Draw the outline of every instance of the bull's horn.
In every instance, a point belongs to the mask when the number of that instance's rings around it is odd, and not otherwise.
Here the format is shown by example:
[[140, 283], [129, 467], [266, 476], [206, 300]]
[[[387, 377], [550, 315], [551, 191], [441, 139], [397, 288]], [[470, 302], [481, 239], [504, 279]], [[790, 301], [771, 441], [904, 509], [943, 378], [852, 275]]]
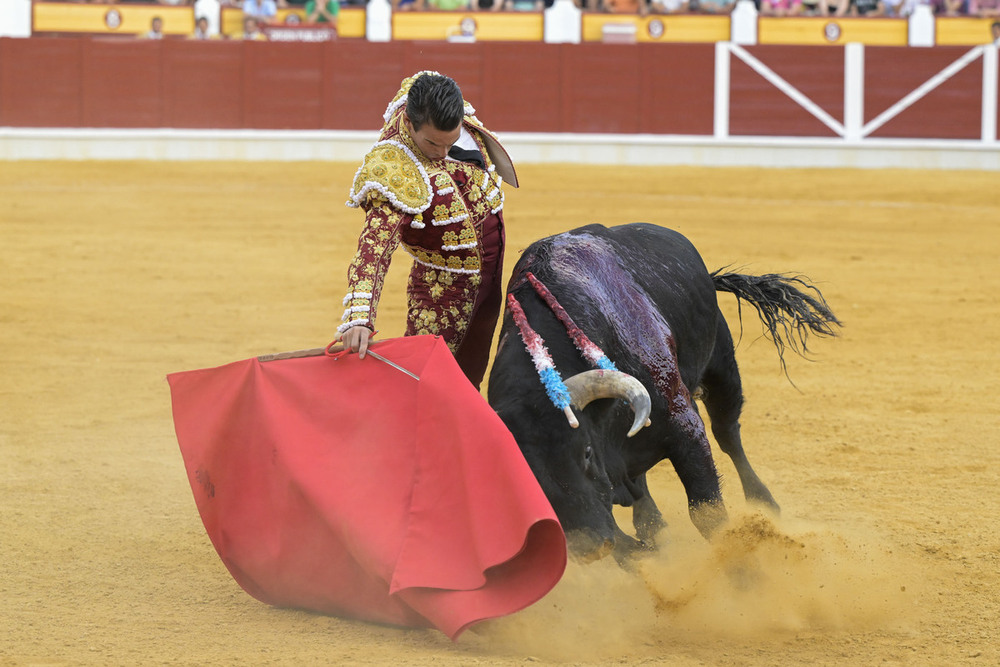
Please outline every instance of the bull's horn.
[[573, 405], [581, 410], [594, 400], [602, 398], [619, 398], [627, 401], [634, 412], [634, 422], [627, 436], [632, 437], [643, 427], [649, 425], [649, 418], [651, 410], [651, 403], [649, 395], [642, 383], [630, 375], [619, 371], [598, 369], [583, 372], [568, 378], [565, 382]]

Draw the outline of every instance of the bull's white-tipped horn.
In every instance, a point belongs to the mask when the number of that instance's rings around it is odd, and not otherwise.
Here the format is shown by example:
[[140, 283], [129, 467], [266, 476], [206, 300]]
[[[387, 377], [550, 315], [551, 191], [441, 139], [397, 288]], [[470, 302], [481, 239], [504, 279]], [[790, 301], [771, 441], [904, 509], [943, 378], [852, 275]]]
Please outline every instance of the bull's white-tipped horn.
[[579, 428], [579, 423], [572, 410], [570, 406], [567, 405], [563, 411], [571, 428]]
[[650, 424], [649, 418], [651, 410], [650, 396], [642, 383], [630, 375], [619, 371], [598, 369], [583, 372], [568, 378], [565, 383], [571, 398], [572, 405], [581, 410], [594, 400], [602, 398], [619, 398], [627, 401], [634, 412], [634, 420], [628, 436], [633, 436], [642, 428]]

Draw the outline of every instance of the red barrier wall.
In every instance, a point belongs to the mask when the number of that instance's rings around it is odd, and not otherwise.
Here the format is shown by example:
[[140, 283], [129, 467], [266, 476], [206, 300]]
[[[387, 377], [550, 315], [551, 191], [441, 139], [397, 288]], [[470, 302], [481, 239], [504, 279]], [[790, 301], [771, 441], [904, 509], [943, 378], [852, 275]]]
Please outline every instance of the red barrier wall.
[[316, 44], [162, 40], [40, 39], [0, 39], [0, 125], [20, 127], [140, 127], [292, 129], [377, 129], [382, 112], [403, 78], [424, 68], [441, 71], [457, 79], [485, 122], [500, 131], [711, 134], [712, 128], [712, 45], [548, 45], [540, 43], [489, 43], [467, 44], [394, 42], [382, 45], [350, 40]]
[[[484, 121], [497, 131], [713, 135], [715, 44], [555, 45], [540, 43], [484, 42], [479, 43], [338, 41], [322, 43], [292, 43], [113, 40], [94, 38], [0, 40], [0, 126], [48, 127], [320, 129], [373, 130], [402, 78], [422, 69], [438, 70], [455, 78]], [[982, 59], [975, 61], [874, 132], [872, 136], [924, 138], [975, 139], [981, 135]], [[737, 57], [730, 56], [730, 135], [834, 137], [838, 135]], [[969, 50], [964, 47], [867, 47], [865, 61], [864, 123], [870, 121]], [[844, 47], [759, 45], [746, 50], [841, 124], [844, 120]]]

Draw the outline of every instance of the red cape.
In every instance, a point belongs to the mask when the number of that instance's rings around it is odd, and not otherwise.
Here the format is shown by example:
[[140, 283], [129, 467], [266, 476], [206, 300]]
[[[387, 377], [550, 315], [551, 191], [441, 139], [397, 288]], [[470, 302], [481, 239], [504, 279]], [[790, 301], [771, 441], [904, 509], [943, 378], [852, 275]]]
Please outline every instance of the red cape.
[[381, 341], [372, 349], [420, 377], [419, 381], [375, 358], [313, 356], [263, 362], [254, 358], [216, 368], [169, 374], [176, 432], [199, 512], [215, 548], [237, 582], [251, 595], [265, 603], [406, 626], [435, 626], [453, 639], [475, 622], [515, 612], [542, 598], [559, 580], [566, 565], [566, 540], [554, 513], [507, 428], [462, 373], [443, 340], [429, 335]]

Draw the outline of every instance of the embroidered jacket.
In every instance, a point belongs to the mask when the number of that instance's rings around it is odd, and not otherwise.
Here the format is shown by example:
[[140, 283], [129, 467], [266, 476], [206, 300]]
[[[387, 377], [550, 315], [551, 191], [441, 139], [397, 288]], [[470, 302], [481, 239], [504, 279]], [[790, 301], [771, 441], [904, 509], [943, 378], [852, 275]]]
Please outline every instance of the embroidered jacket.
[[358, 250], [348, 270], [348, 292], [344, 299], [345, 310], [339, 332], [361, 323], [372, 329], [385, 276], [393, 253], [400, 243], [417, 263], [436, 272], [439, 291], [447, 289], [460, 277], [477, 285], [481, 261], [482, 221], [502, 210], [504, 197], [501, 186], [505, 179], [516, 187], [516, 176], [509, 158], [499, 142], [475, 116], [475, 109], [466, 101], [463, 125], [475, 141], [485, 161], [486, 170], [475, 165], [450, 159], [430, 160], [417, 148], [403, 121], [408, 90], [415, 79], [426, 72], [421, 72], [405, 80], [383, 116], [385, 122], [378, 140], [366, 156], [354, 179], [347, 205], [362, 208], [366, 215], [366, 224], [359, 239]]

